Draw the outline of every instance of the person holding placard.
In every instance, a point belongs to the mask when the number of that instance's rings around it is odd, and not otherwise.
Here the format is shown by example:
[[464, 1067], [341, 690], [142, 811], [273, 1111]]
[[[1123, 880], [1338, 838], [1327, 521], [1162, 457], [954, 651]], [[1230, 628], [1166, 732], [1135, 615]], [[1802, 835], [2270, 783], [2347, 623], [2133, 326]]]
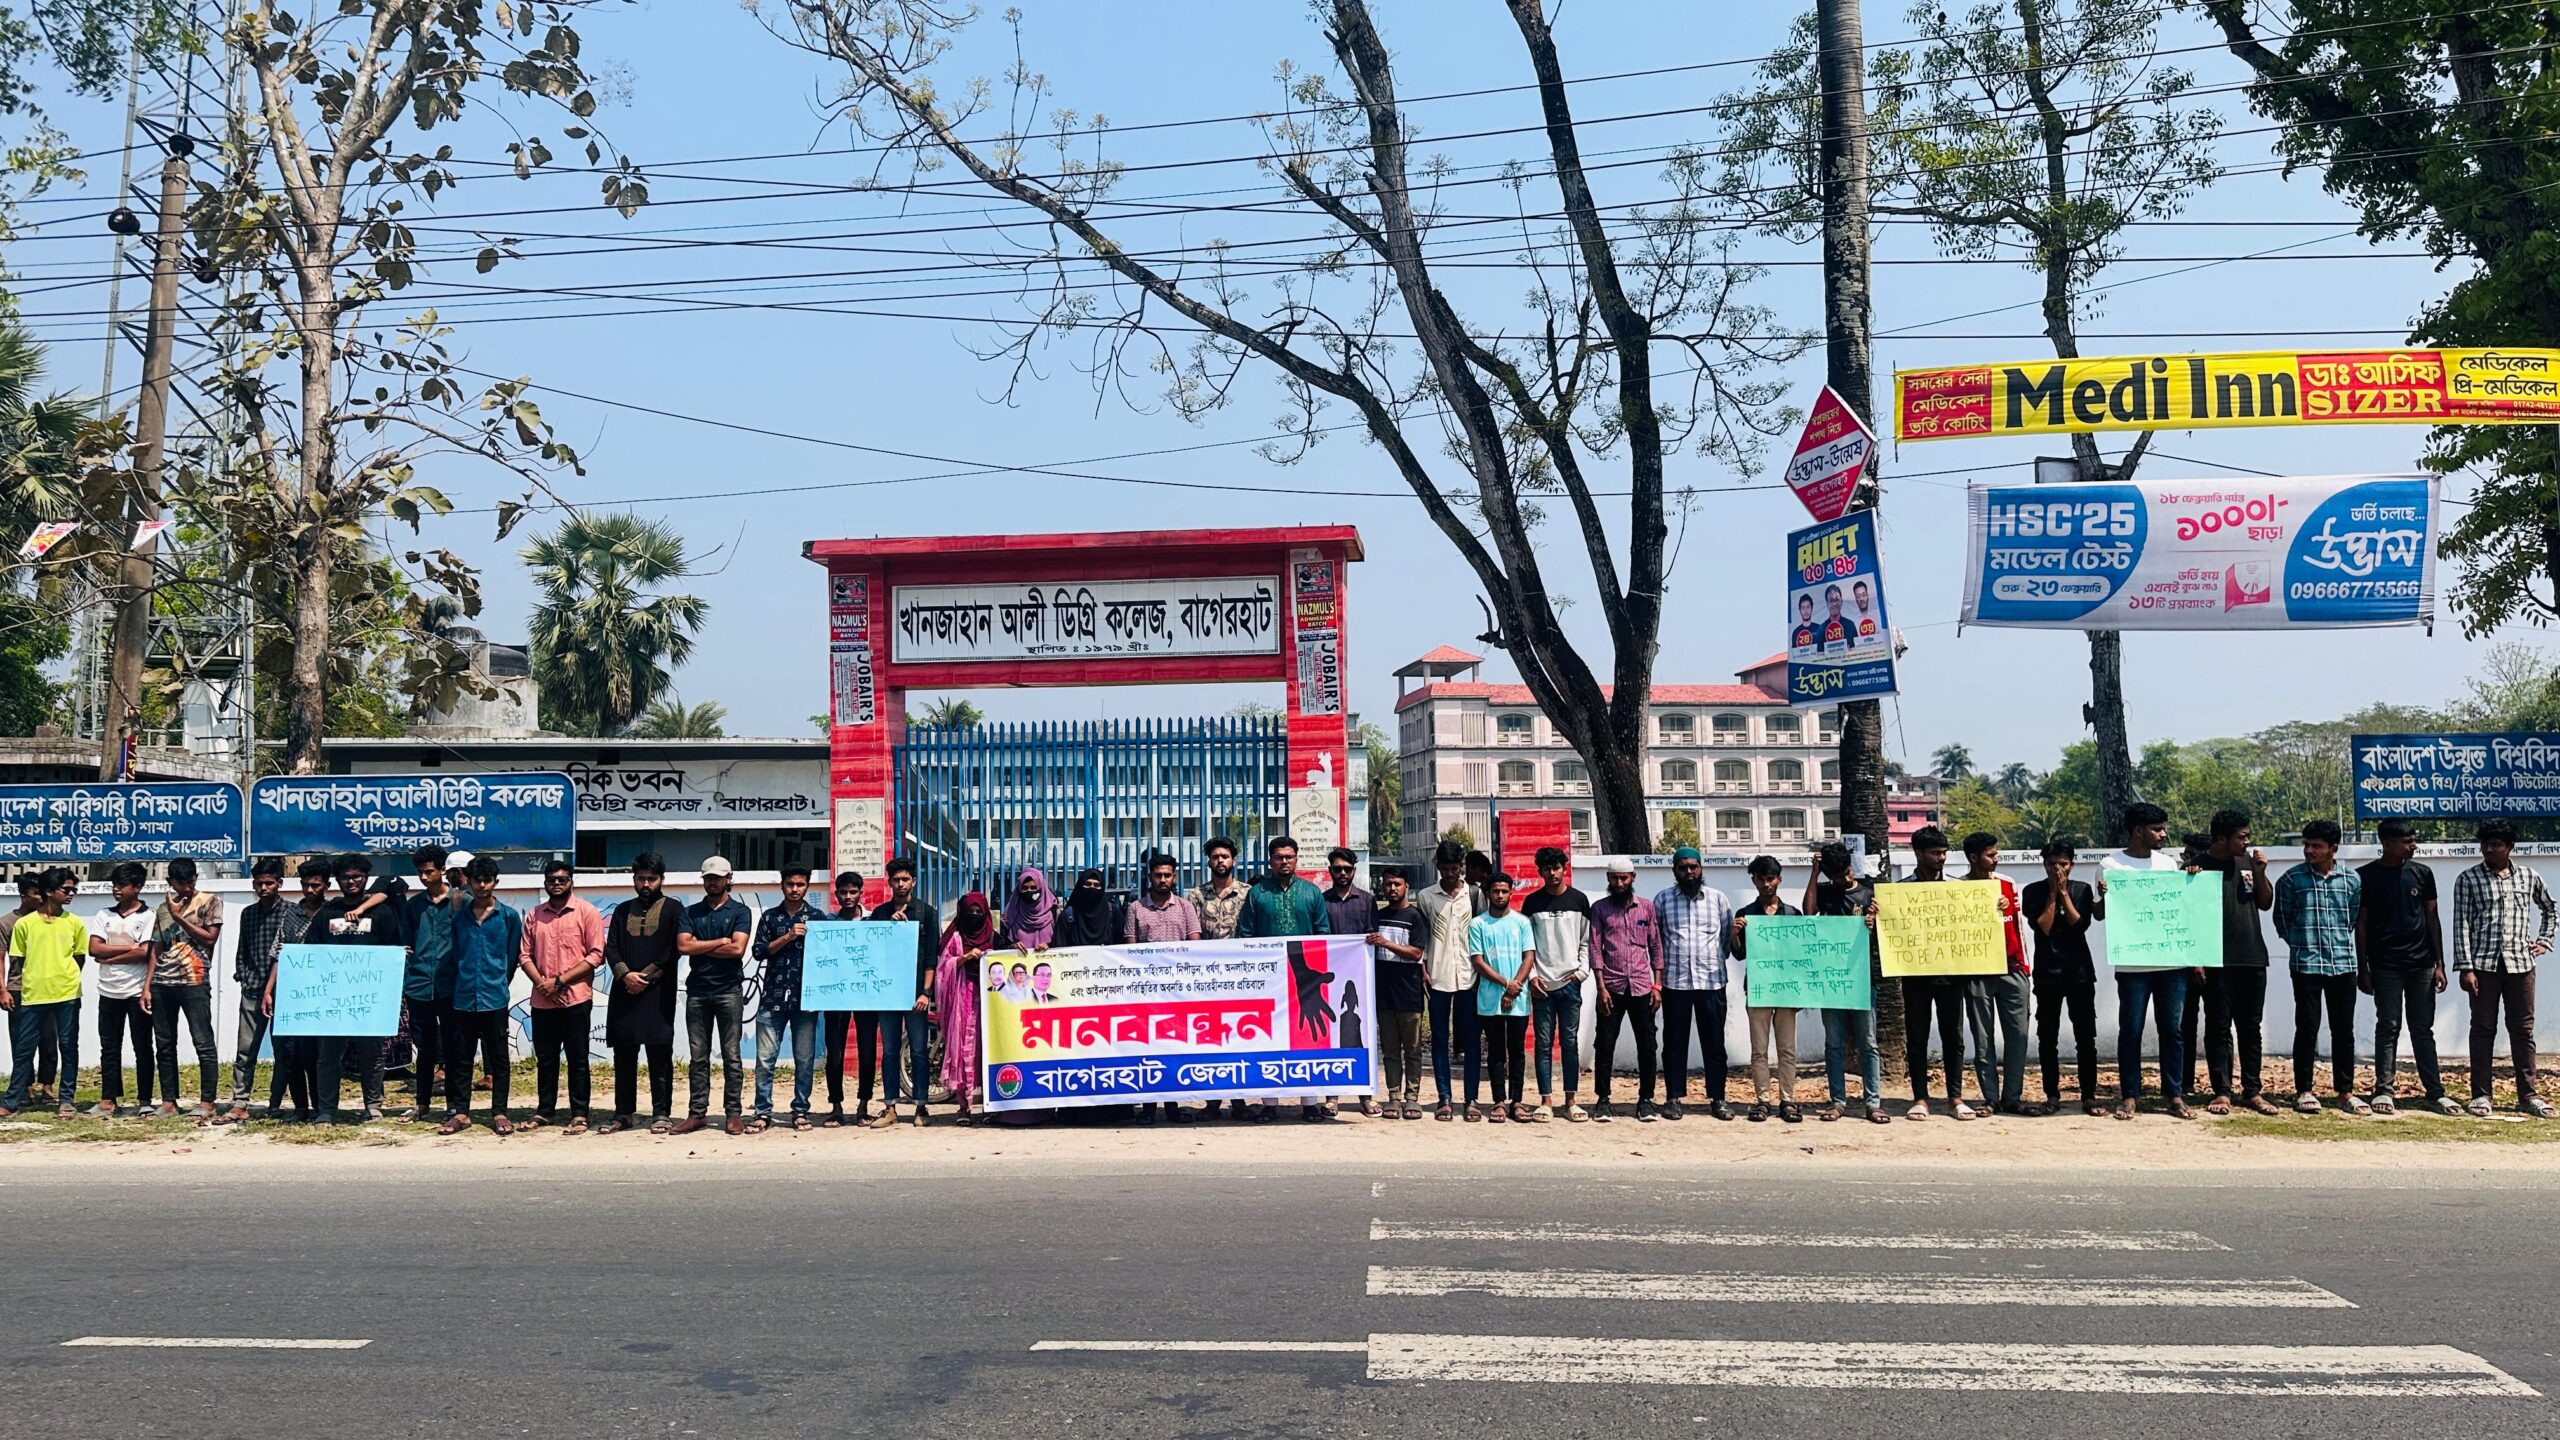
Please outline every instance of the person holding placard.
[[1423, 1026], [1427, 1003], [1424, 942], [1428, 937], [1429, 921], [1410, 900], [1410, 883], [1402, 867], [1379, 865], [1373, 872], [1377, 906], [1374, 932], [1370, 935], [1378, 1024], [1377, 1048], [1385, 1115], [1418, 1122], [1424, 1113], [1419, 1102], [1423, 1056]]
[[[134, 1056], [134, 1084], [137, 1112], [148, 1113], [152, 1108], [156, 1071], [150, 1020], [151, 912], [139, 898], [147, 873], [138, 863], [126, 862], [114, 866], [108, 877], [113, 902], [88, 921], [87, 957], [95, 968], [101, 1097], [89, 1114], [105, 1118], [118, 1114], [125, 1090], [123, 1054], [128, 1033]], [[68, 1092], [75, 1080], [66, 1077], [63, 1088]]]
[[943, 1032], [943, 1080], [955, 1103], [957, 1117], [964, 1125], [972, 1121], [972, 1103], [980, 1088], [981, 1002], [979, 989], [982, 967], [988, 955], [1001, 941], [986, 895], [972, 890], [961, 898], [943, 934], [938, 956], [933, 1019]]
[[2206, 1111], [2214, 1115], [2229, 1114], [2236, 1104], [2268, 1116], [2282, 1113], [2263, 1093], [2263, 1017], [2269, 960], [2260, 914], [2273, 909], [2276, 891], [2263, 852], [2252, 848], [2249, 816], [2229, 808], [2213, 815], [2203, 870], [2216, 876], [2221, 894], [2221, 966], [2202, 969], [2190, 977], [2198, 987], [2185, 1006], [2186, 1068], [2181, 1074], [2191, 1080], [2196, 1061], [2198, 1013], [2204, 1025], [2203, 1048], [2212, 1095]]
[[[1331, 918], [1318, 887], [1297, 875], [1299, 849], [1293, 838], [1281, 833], [1266, 841], [1266, 869], [1248, 889], [1235, 931], [1239, 938], [1299, 938], [1330, 934]], [[1304, 1100], [1300, 1106], [1300, 1118], [1311, 1123], [1328, 1119], [1328, 1112], [1320, 1101]], [[1253, 1113], [1259, 1121], [1277, 1119], [1279, 1102], [1275, 1097], [1257, 1101]]]
[[2471, 1114], [2486, 1117], [2493, 1113], [2494, 1048], [2500, 1010], [2504, 1007], [2521, 1111], [2548, 1119], [2554, 1109], [2536, 1093], [2534, 1019], [2536, 962], [2551, 950], [2560, 922], [2560, 910], [2538, 873], [2513, 864], [2515, 826], [2501, 819], [2481, 823], [2476, 834], [2483, 862], [2458, 874], [2454, 889], [2453, 963], [2470, 1003]]
[[761, 1134], [772, 1127], [774, 1076], [783, 1039], [788, 1033], [794, 1065], [793, 1130], [813, 1129], [809, 1112], [817, 1065], [818, 1015], [801, 1007], [803, 964], [809, 922], [824, 918], [806, 899], [812, 876], [808, 866], [794, 865], [781, 870], [783, 901], [759, 917], [751, 951], [762, 967], [758, 1010], [755, 1020], [756, 1052], [753, 1118], [744, 1126], [747, 1134]]
[[529, 1005], [529, 1029], [537, 1067], [537, 1112], [528, 1123], [534, 1128], [554, 1122], [562, 1070], [565, 1062], [570, 1115], [563, 1134], [574, 1136], [589, 1133], [593, 978], [603, 966], [604, 919], [594, 906], [574, 893], [575, 871], [569, 860], [554, 857], [543, 869], [545, 900], [523, 916], [522, 969], [533, 987]]
[[[1542, 1123], [1558, 1112], [1576, 1124], [1589, 1117], [1574, 1101], [1581, 1068], [1579, 1027], [1591, 932], [1591, 905], [1585, 893], [1565, 882], [1570, 857], [1558, 846], [1539, 847], [1534, 858], [1542, 882], [1519, 907], [1535, 931], [1536, 964], [1531, 974], [1532, 1036], [1541, 1102], [1530, 1118]], [[1555, 1051], [1560, 1037], [1564, 1076], [1561, 1104], [1555, 1082]]]
[[2436, 998], [2448, 985], [2436, 883], [2430, 868], [2413, 860], [2417, 845], [2414, 829], [2406, 820], [2390, 819], [2376, 826], [2383, 855], [2358, 868], [2363, 900], [2358, 919], [2359, 984], [2376, 1002], [2374, 1087], [2370, 1103], [2375, 1115], [2394, 1114], [2398, 1051], [2405, 1015], [2406, 1031], [2428, 1107], [2446, 1114], [2462, 1113], [2443, 1087], [2434, 1033]]
[[[287, 932], [287, 920], [296, 909], [282, 898], [283, 862], [275, 856], [263, 856], [252, 864], [250, 874], [253, 901], [240, 909], [233, 981], [238, 992], [237, 1028], [229, 1107], [214, 1122], [219, 1125], [241, 1124], [250, 1118], [247, 1106], [255, 1082], [259, 1054], [271, 1026], [271, 1011], [266, 1001], [265, 990]], [[280, 1056], [272, 1068], [274, 1084], [269, 1110], [271, 1117], [280, 1111], [288, 1067]]]
[[[1356, 885], [1358, 856], [1354, 851], [1340, 846], [1330, 848], [1327, 858], [1327, 885], [1320, 891], [1327, 911], [1329, 933], [1365, 939], [1376, 932], [1376, 897]], [[1383, 1113], [1374, 1093], [1360, 1102], [1363, 1115], [1369, 1118], [1379, 1118]], [[1338, 1113], [1336, 1100], [1328, 1095], [1321, 1108], [1328, 1116]], [[1353, 1006], [1350, 1013], [1357, 1019], [1357, 1007]]]
[[[372, 858], [352, 851], [334, 858], [331, 869], [340, 889], [326, 900], [315, 917], [306, 938], [314, 944], [369, 945], [407, 949], [406, 885], [393, 875], [374, 879]], [[334, 1125], [343, 1077], [350, 1068], [357, 1075], [364, 1119], [382, 1118], [384, 1097], [384, 1039], [380, 1036], [320, 1037], [310, 1041], [318, 1122]]]
[[[2186, 968], [2130, 968], [2114, 965], [2119, 1001], [2119, 1102], [2113, 1114], [2118, 1120], [2134, 1120], [2144, 1091], [2142, 1048], [2147, 1017], [2156, 1015], [2160, 1036], [2160, 1071], [2167, 1112], [2180, 1119], [2193, 1117], [2184, 1099], [2182, 1081], [2184, 1054], [2180, 1024], [2189, 972]], [[2124, 812], [2127, 847], [2102, 859], [2098, 898], [2104, 901], [2107, 872], [2130, 871], [2175, 872], [2181, 869], [2178, 858], [2164, 850], [2168, 818], [2165, 809], [2140, 801]]]
[[673, 1046], [680, 958], [676, 943], [683, 924], [682, 906], [663, 893], [665, 862], [656, 852], [647, 852], [634, 859], [630, 870], [634, 898], [619, 903], [608, 922], [603, 954], [611, 980], [607, 1004], [606, 1037], [614, 1058], [614, 1115], [598, 1132], [609, 1135], [636, 1127], [638, 1067], [645, 1054], [651, 1089], [653, 1134], [669, 1134], [677, 1123], [673, 1100]]
[[[1914, 1099], [1904, 1118], [1915, 1121], [1929, 1120], [1929, 1044], [1933, 1014], [1940, 1037], [1951, 1115], [1958, 1121], [1970, 1121], [1977, 1114], [1964, 1100], [1963, 1011], [1967, 980], [1960, 975], [1904, 975], [1906, 1058]], [[1946, 883], [1945, 866], [1949, 851], [1948, 838], [1935, 825], [1917, 831], [1911, 840], [1915, 871], [1904, 883]]]
[[1703, 885], [1703, 859], [1694, 846], [1674, 851], [1674, 884], [1654, 896], [1663, 949], [1666, 1103], [1661, 1113], [1665, 1121], [1683, 1118], [1690, 1033], [1693, 1024], [1701, 1050], [1701, 1075], [1708, 1114], [1722, 1122], [1733, 1117], [1724, 1095], [1729, 1069], [1725, 1038], [1732, 906], [1724, 895]]
[[1512, 878], [1496, 873], [1486, 886], [1487, 912], [1470, 920], [1468, 936], [1470, 963], [1476, 975], [1475, 1007], [1483, 1040], [1492, 1096], [1490, 1110], [1478, 1110], [1476, 1089], [1470, 1084], [1464, 1115], [1468, 1121], [1527, 1121], [1523, 1097], [1522, 1054], [1529, 1009], [1526, 987], [1535, 961], [1535, 932], [1527, 918], [1511, 907]]
[[2107, 1112], [2097, 1097], [2099, 1069], [2095, 1013], [2096, 967], [2087, 939], [2091, 925], [2104, 916], [2095, 889], [2071, 877], [2077, 864], [2076, 850], [2068, 841], [2051, 840], [2042, 848], [2044, 878], [2027, 886], [2021, 905], [2034, 931], [2033, 980], [2044, 1100], [2029, 1113], [2049, 1116], [2060, 1111], [2059, 1035], [2066, 1014], [2073, 1030], [2081, 1110], [2092, 1118]]
[[475, 1054], [490, 1083], [490, 1128], [500, 1136], [511, 1136], [515, 1128], [507, 1110], [512, 1063], [509, 1017], [511, 981], [525, 951], [525, 926], [522, 914], [496, 897], [499, 868], [493, 856], [473, 857], [465, 871], [471, 900], [455, 918], [455, 989], [446, 1038], [447, 1115], [437, 1133], [452, 1136], [471, 1126]]
[[[873, 1080], [872, 1045], [875, 1037], [858, 1029], [855, 1011], [825, 1011], [818, 1015], [830, 1114], [821, 1124], [823, 1128], [840, 1128], [848, 1122], [843, 1108], [847, 1062], [852, 1061], [859, 1075], [856, 1118], [866, 1116]], [[845, 922], [865, 921], [868, 912], [861, 899], [867, 880], [857, 871], [849, 869], [836, 873], [832, 880], [835, 903], [833, 919]], [[938, 926], [934, 944], [939, 950]], [[921, 993], [930, 994], [930, 984]]]
[[7, 984], [0, 991], [0, 1004], [11, 1011], [12, 1067], [9, 1088], [0, 1097], [0, 1120], [28, 1109], [40, 1034], [49, 1030], [55, 1037], [60, 1068], [55, 1110], [60, 1118], [74, 1117], [78, 1074], [78, 1016], [81, 994], [80, 967], [87, 961], [90, 939], [86, 923], [68, 911], [79, 885], [70, 870], [58, 867], [40, 872], [38, 910], [18, 919], [7, 940]]
[[2359, 990], [2356, 924], [2362, 905], [2360, 876], [2336, 863], [2342, 832], [2334, 820], [2317, 819], [2306, 822], [2303, 832], [2304, 861], [2290, 868], [2277, 884], [2275, 929], [2288, 945], [2296, 1019], [2293, 1062], [2297, 1112], [2317, 1115], [2322, 1109], [2313, 1087], [2321, 1020], [2326, 1012], [2330, 1036], [2332, 1080], [2339, 1107], [2354, 1116], [2370, 1114], [2370, 1105], [2356, 1093], [2355, 1012]]
[[[277, 1103], [290, 1089], [296, 1124], [316, 1122], [318, 1045], [312, 1037], [277, 1034], [273, 1043], [276, 1074], [270, 1089], [269, 1119], [276, 1118]], [[300, 863], [296, 872], [302, 895], [290, 907], [278, 945], [279, 959], [283, 947], [303, 943], [329, 902], [332, 862], [315, 856]], [[269, 967], [261, 1003], [272, 1027], [275, 1012], [278, 966]]]
[[[1864, 1009], [1826, 1008], [1820, 1012], [1824, 1023], [1827, 1102], [1819, 1118], [1834, 1123], [1847, 1111], [1846, 1069], [1852, 1047], [1857, 1051], [1861, 1077], [1860, 1105], [1865, 1118], [1873, 1124], [1892, 1123], [1882, 1101], [1881, 1054], [1875, 1041], [1875, 1018], [1872, 1003]], [[1853, 874], [1853, 857], [1844, 843], [1833, 841], [1820, 846], [1805, 895], [1805, 912], [1817, 916], [1861, 918], [1872, 936], [1874, 925], [1874, 886]]]
[[[1138, 945], [1181, 943], [1201, 939], [1201, 916], [1189, 897], [1179, 892], [1179, 863], [1172, 855], [1159, 851], [1145, 858], [1145, 883], [1140, 893], [1123, 911], [1121, 944]], [[1167, 1121], [1177, 1124], [1190, 1124], [1194, 1115], [1176, 1103], [1162, 1103], [1160, 1112]], [[1140, 1124], [1153, 1123], [1159, 1112], [1159, 1103], [1149, 1102], [1138, 1106], [1135, 1117]]]
[[[856, 1018], [856, 1025], [876, 1028], [880, 1038], [884, 1110], [869, 1122], [873, 1128], [892, 1128], [896, 1123], [903, 1060], [917, 1127], [925, 1125], [930, 1061], [929, 1014], [940, 947], [941, 917], [935, 903], [917, 893], [917, 868], [912, 858], [892, 857], [885, 870], [891, 897], [868, 913], [871, 922], [914, 922], [917, 926], [917, 1001], [903, 1012], [865, 1012]], [[866, 1083], [858, 1096], [858, 1105], [866, 1111], [870, 1092]], [[830, 1098], [840, 1114], [841, 1090], [831, 1087]], [[870, 1043], [866, 1031], [862, 1046], [867, 1056]], [[840, 1064], [833, 1083], [841, 1085]]]
[[1965, 984], [1965, 1002], [1978, 1090], [1997, 1114], [2022, 1115], [2028, 1042], [2030, 975], [2019, 923], [2021, 904], [2015, 884], [1997, 872], [1999, 836], [1979, 830], [1964, 837], [1963, 849], [1968, 865], [1965, 880], [1994, 882], [1999, 888], [2000, 930], [2008, 969], [1999, 975], [1969, 977]]
[[[1747, 1004], [1753, 1101], [1746, 1117], [1753, 1122], [1766, 1122], [1773, 1110], [1785, 1124], [1801, 1123], [1802, 1111], [1793, 1099], [1797, 1059], [1795, 1044], [1799, 1010]], [[1754, 856], [1746, 868], [1756, 895], [1736, 915], [1731, 926], [1731, 950], [1736, 959], [1744, 960], [1748, 977], [1746, 922], [1750, 916], [1801, 916], [1802, 910], [1778, 898], [1784, 868], [1773, 855]], [[1772, 1084], [1771, 1055], [1774, 1048], [1776, 1059], [1775, 1078]]]

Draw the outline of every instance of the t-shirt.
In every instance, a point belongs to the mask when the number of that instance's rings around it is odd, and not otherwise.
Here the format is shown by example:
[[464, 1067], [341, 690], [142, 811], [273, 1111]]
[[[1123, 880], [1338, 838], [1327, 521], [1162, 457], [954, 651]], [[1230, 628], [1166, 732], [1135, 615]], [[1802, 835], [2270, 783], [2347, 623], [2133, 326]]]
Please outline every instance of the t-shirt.
[[[1400, 1013], [1420, 1013], [1426, 1009], [1425, 967], [1420, 961], [1411, 961], [1372, 946], [1375, 991], [1380, 1009]], [[1390, 940], [1419, 949], [1425, 944], [1430, 922], [1418, 908], [1409, 903], [1398, 908], [1380, 908], [1376, 918], [1377, 933]]]
[[[1467, 928], [1469, 955], [1483, 957], [1489, 967], [1505, 975], [1517, 974], [1523, 956], [1535, 948], [1535, 933], [1528, 919], [1515, 909], [1498, 916], [1488, 914], [1472, 918]], [[1505, 985], [1479, 976], [1474, 990], [1479, 1016], [1526, 1016], [1530, 1011], [1530, 992], [1525, 985], [1507, 1005], [1504, 999]]]
[[[110, 946], [147, 945], [151, 938], [154, 918], [152, 908], [139, 906], [129, 914], [120, 914], [112, 908], [99, 911], [88, 924], [85, 933]], [[152, 967], [146, 958], [119, 962], [99, 961], [97, 968], [97, 994], [102, 999], [133, 999], [141, 994]]]
[[[738, 934], [753, 935], [757, 919], [749, 908], [733, 895], [717, 906], [706, 897], [685, 907], [684, 932], [697, 940], [724, 940]], [[689, 957], [685, 986], [689, 995], [702, 996], [731, 993], [743, 988], [745, 955], [717, 958], [699, 955]]]
[[1863, 915], [1874, 899], [1872, 883], [1852, 877], [1837, 883], [1826, 878], [1818, 881], [1815, 892], [1815, 915], [1836, 917]]
[[2175, 854], [2156, 848], [2148, 857], [2135, 857], [2128, 851], [2111, 852], [2101, 859], [2101, 869], [2108, 870], [2155, 871], [2173, 871], [2182, 869]]
[[1568, 885], [1560, 894], [1550, 895], [1542, 885], [1525, 897], [1516, 908], [1530, 920], [1534, 939], [1535, 975], [1546, 987], [1555, 988], [1578, 981], [1587, 972], [1591, 930], [1591, 907], [1588, 895]]
[[2057, 911], [2055, 924], [2049, 933], [2035, 924], [2053, 898], [2052, 881], [2040, 879], [2027, 885], [2021, 901], [2021, 918], [2034, 938], [2034, 972], [2039, 985], [2094, 984], [2097, 969], [2087, 939], [2096, 902], [2093, 886], [2078, 880], [2066, 881], [2066, 893], [2073, 916], [2066, 916]]
[[[1755, 895], [1750, 901], [1735, 910], [1736, 917], [1747, 921], [1747, 917], [1758, 915], [1779, 916], [1799, 916], [1803, 913], [1796, 907], [1782, 900], [1777, 901], [1774, 908], [1769, 908]], [[1747, 936], [1749, 928], [1746, 923], [1740, 927], [1740, 936], [1731, 948], [1735, 958], [1747, 959]]]
[[2254, 887], [2260, 882], [2245, 856], [2235, 856], [2225, 860], [2205, 859], [2204, 870], [2221, 878], [2223, 929], [2221, 958], [2225, 968], [2265, 969], [2269, 964], [2269, 956]]
[[2019, 893], [2013, 882], [2005, 876], [1990, 876], [1999, 887], [2001, 900], [2001, 924], [2010, 974], [2027, 973], [2026, 956], [2021, 935], [2022, 911]]
[[2402, 969], [2429, 968], [2436, 962], [2428, 907], [2438, 895], [2431, 869], [2413, 860], [2395, 867], [2376, 861], [2357, 867], [2362, 889], [2362, 921], [2373, 964]]
[[80, 999], [79, 968], [88, 951], [89, 927], [69, 911], [51, 918], [34, 911], [18, 919], [10, 933], [8, 949], [12, 969], [20, 973], [22, 1001], [30, 1005], [47, 1005]]
[[[178, 903], [173, 896], [155, 909], [153, 939], [157, 947], [150, 979], [157, 985], [194, 985], [208, 983], [213, 944], [199, 942], [179, 921], [174, 910]], [[190, 903], [190, 912], [198, 926], [219, 933], [223, 922], [223, 907], [219, 896], [198, 890]]]

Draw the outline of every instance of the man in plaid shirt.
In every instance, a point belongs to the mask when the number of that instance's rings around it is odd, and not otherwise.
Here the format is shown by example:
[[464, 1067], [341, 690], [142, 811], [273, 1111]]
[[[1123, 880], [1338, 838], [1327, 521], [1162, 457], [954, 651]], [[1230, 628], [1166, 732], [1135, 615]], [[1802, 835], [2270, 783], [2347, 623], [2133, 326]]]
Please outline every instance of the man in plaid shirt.
[[2290, 949], [2296, 1024], [2294, 1063], [2297, 1112], [2317, 1115], [2322, 1107], [2312, 1087], [2323, 1008], [2330, 1028], [2332, 1073], [2339, 1106], [2351, 1114], [2370, 1114], [2370, 1106], [2355, 1093], [2356, 1063], [2354, 1015], [2359, 989], [2354, 922], [2361, 906], [2361, 881], [2356, 872], [2336, 864], [2341, 832], [2335, 821], [2313, 819], [2303, 827], [2305, 861], [2289, 869], [2276, 886], [2275, 927]]
[[2493, 1052], [2500, 1010], [2504, 1008], [2521, 1109], [2540, 1118], [2552, 1116], [2553, 1108], [2536, 1094], [2534, 1032], [2536, 960], [2551, 949], [2560, 912], [2539, 874], [2513, 865], [2514, 827], [2505, 821], [2484, 821], [2476, 833], [2483, 862], [2459, 874], [2454, 887], [2453, 965], [2471, 1005], [2471, 1114], [2485, 1116], [2492, 1113]]

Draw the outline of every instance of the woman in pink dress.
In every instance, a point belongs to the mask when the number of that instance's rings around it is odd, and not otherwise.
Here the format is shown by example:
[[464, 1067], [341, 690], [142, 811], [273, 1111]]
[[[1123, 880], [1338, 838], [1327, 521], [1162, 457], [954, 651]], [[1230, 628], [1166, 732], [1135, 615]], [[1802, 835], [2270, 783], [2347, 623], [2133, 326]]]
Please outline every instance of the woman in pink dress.
[[943, 1081], [957, 1104], [957, 1114], [966, 1121], [971, 1115], [980, 1077], [980, 1000], [977, 990], [981, 961], [997, 941], [988, 899], [982, 892], [970, 892], [961, 898], [952, 921], [947, 925], [936, 973], [934, 1019], [944, 1033]]

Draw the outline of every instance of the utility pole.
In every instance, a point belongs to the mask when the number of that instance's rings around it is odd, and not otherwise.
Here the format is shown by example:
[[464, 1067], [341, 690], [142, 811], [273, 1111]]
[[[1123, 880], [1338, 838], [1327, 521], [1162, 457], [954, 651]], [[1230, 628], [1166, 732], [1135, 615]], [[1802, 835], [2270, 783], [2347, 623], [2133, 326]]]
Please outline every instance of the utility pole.
[[[161, 509], [180, 266], [192, 140], [179, 130], [165, 136], [167, 154], [162, 170], [140, 394], [136, 405], [136, 434], [126, 522], [136, 524], [158, 518]], [[99, 774], [102, 781], [122, 778], [124, 746], [129, 727], [137, 725], [154, 589], [151, 553], [134, 547], [128, 531], [106, 538], [120, 547], [119, 601], [112, 630], [110, 676], [101, 717]]]

